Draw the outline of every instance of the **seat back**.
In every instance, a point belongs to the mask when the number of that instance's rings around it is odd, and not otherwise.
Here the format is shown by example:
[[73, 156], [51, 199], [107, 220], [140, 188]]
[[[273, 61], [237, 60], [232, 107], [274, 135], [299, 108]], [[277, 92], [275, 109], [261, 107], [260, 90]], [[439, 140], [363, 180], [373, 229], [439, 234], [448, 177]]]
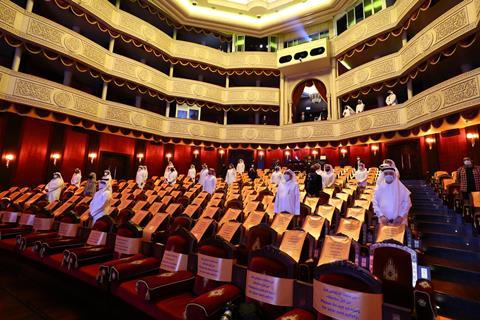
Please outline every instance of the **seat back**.
[[382, 280], [385, 299], [385, 302], [407, 308], [412, 309], [413, 297], [413, 292], [417, 279], [417, 256], [414, 250], [396, 241], [389, 240], [382, 242], [373, 244], [370, 248], [370, 272]]
[[[350, 318], [376, 320], [382, 320], [382, 282], [376, 277], [363, 268], [357, 266], [351, 262], [345, 261], [339, 261], [316, 267], [314, 273], [314, 296], [313, 305], [318, 313], [318, 319], [335, 318], [341, 313], [345, 313], [342, 319]], [[335, 293], [342, 296], [346, 300], [339, 303]], [[349, 308], [344, 308], [347, 303]], [[347, 314], [351, 310], [352, 314]], [[354, 296], [354, 298], [347, 298]]]

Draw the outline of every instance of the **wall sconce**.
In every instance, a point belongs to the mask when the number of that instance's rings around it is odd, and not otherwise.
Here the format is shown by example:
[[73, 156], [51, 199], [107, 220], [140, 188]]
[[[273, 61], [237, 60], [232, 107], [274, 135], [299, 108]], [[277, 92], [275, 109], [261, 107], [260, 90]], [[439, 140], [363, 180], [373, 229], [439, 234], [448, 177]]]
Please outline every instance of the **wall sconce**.
[[342, 155], [344, 159], [347, 153], [348, 153], [347, 149], [343, 148], [340, 150], [341, 155], [342, 153]]
[[312, 154], [314, 158], [315, 161], [317, 154], [318, 156], [318, 151], [316, 150], [312, 150]]
[[372, 153], [373, 151], [374, 156], [376, 156], [376, 154], [379, 150], [379, 146], [377, 145], [372, 145], [371, 148]]
[[291, 154], [290, 151], [286, 150], [284, 153], [288, 161], [288, 159], [289, 159]]
[[261, 150], [259, 152], [258, 150], [258, 155], [261, 159], [264, 155], [264, 151], [262, 150]]
[[169, 162], [172, 157], [172, 154], [171, 153], [167, 153], [166, 156], [166, 157]]
[[58, 161], [61, 157], [62, 156], [58, 153], [53, 153], [51, 156], [51, 157], [53, 160], [53, 165], [56, 165], [57, 159]]
[[144, 154], [143, 153], [139, 153], [138, 155], [137, 153], [137, 158], [139, 162], [140, 163], [141, 163], [144, 157]]
[[478, 133], [467, 133], [466, 137], [470, 140], [472, 148], [473, 147], [475, 146], [476, 139], [480, 138]]
[[429, 147], [429, 150], [432, 150], [432, 145], [436, 142], [435, 138], [431, 137], [427, 137], [426, 140], [425, 140]]
[[4, 157], [6, 161], [6, 168], [10, 167], [9, 166], [10, 161], [13, 161], [14, 159], [14, 155], [12, 154], [6, 154]]
[[195, 158], [197, 158], [199, 154], [199, 150], [197, 149], [193, 151], [193, 154]]
[[223, 149], [221, 149], [219, 150], [220, 158], [223, 158], [224, 153], [225, 155], [225, 150]]
[[92, 165], [94, 161], [97, 157], [97, 153], [92, 152], [94, 153], [90, 153], [89, 152], [88, 157], [90, 160], [90, 161]]

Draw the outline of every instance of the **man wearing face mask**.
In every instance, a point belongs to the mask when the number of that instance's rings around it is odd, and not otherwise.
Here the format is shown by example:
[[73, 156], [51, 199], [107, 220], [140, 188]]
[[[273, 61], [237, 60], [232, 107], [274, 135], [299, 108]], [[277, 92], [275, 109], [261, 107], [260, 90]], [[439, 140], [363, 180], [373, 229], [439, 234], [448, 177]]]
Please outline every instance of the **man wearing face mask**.
[[300, 215], [300, 193], [298, 184], [296, 180], [295, 174], [291, 170], [287, 170], [284, 175], [285, 181], [279, 184], [274, 204], [274, 212], [276, 213], [287, 212], [294, 215]]
[[396, 225], [403, 224], [407, 224], [409, 211], [411, 207], [410, 192], [398, 179], [394, 168], [389, 166], [384, 166], [382, 170], [384, 177], [384, 183], [378, 186], [372, 202], [374, 211], [381, 224], [392, 224]]
[[174, 185], [178, 176], [178, 174], [175, 168], [171, 166], [170, 171], [167, 177], [167, 181], [169, 185]]
[[460, 188], [463, 194], [464, 199], [468, 199], [471, 192], [480, 191], [480, 166], [474, 166], [472, 161], [469, 157], [465, 157], [463, 160], [464, 165], [457, 170], [457, 182], [460, 186]]
[[279, 166], [276, 166], [273, 173], [272, 173], [270, 182], [273, 184], [278, 185], [280, 184], [283, 179], [283, 174], [281, 171]]
[[335, 182], [335, 174], [333, 169], [331, 165], [327, 164], [326, 163], [324, 169], [323, 173], [322, 178], [323, 189], [333, 187]]
[[100, 218], [108, 213], [110, 207], [110, 203], [112, 198], [112, 192], [111, 185], [108, 179], [103, 179], [99, 181], [99, 190], [95, 194], [89, 206], [90, 211], [90, 215], [93, 221], [93, 224]]
[[208, 176], [206, 177], [203, 189], [203, 191], [205, 191], [211, 194], [215, 193], [217, 180], [216, 177], [216, 173], [214, 169], [210, 168], [208, 171]]
[[356, 170], [355, 175], [355, 179], [357, 180], [358, 184], [358, 186], [363, 188], [366, 187], [367, 183], [368, 173], [367, 169], [366, 169], [364, 164], [360, 162], [358, 166], [358, 170]]

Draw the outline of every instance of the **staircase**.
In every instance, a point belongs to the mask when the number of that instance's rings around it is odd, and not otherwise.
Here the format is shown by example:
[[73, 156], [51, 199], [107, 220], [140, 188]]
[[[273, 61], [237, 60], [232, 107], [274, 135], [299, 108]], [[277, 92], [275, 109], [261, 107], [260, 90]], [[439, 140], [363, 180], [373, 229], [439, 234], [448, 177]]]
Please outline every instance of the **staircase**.
[[412, 206], [415, 228], [420, 232], [424, 254], [419, 262], [423, 265], [431, 266], [432, 281], [436, 294], [439, 315], [456, 319], [480, 319], [480, 237], [474, 235], [473, 229], [471, 224], [463, 222], [461, 215], [448, 208], [430, 186], [423, 181], [413, 180], [403, 181], [411, 192]]

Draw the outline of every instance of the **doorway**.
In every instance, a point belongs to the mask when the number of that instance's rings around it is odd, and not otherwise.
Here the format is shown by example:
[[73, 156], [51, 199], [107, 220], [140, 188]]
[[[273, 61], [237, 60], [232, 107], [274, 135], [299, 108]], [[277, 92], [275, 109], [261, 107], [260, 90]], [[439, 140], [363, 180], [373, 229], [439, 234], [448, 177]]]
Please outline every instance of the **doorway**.
[[107, 169], [110, 170], [113, 179], [127, 179], [129, 174], [129, 170], [130, 158], [128, 155], [116, 153], [108, 152], [100, 152], [100, 177], [103, 176], [103, 170]]
[[421, 168], [422, 162], [420, 158], [420, 148], [418, 140], [412, 140], [399, 143], [387, 145], [387, 152], [388, 158], [392, 159], [395, 162], [396, 166], [400, 172], [401, 179], [421, 179], [422, 177]]

